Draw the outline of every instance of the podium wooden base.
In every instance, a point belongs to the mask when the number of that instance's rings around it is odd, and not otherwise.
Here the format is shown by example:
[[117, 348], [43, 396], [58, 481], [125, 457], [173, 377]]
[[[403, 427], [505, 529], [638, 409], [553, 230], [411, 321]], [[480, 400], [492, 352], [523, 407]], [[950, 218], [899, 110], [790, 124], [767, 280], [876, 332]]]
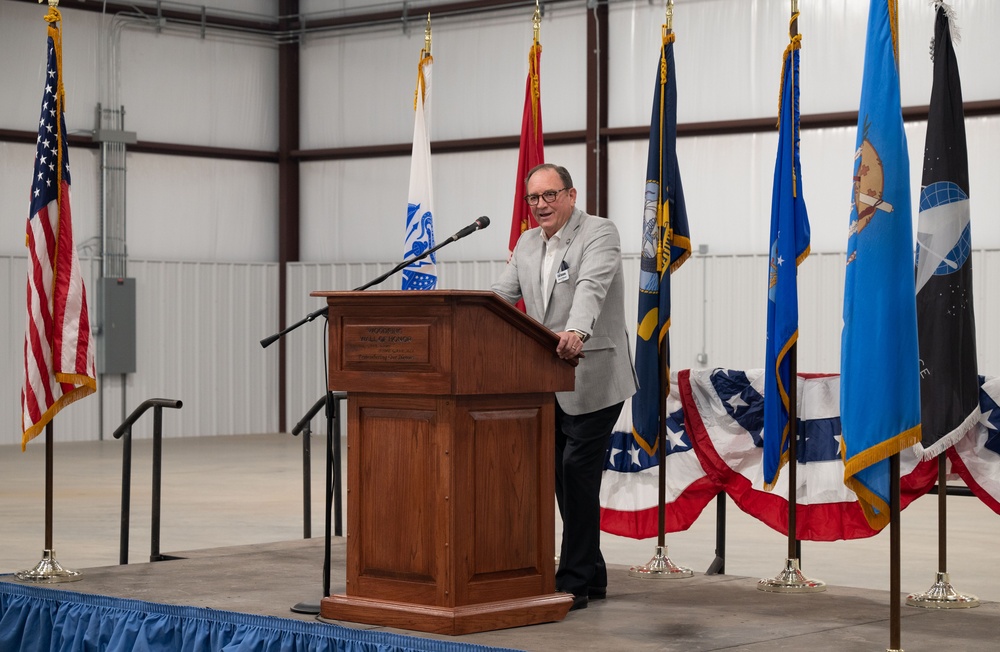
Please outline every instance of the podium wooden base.
[[356, 597], [338, 594], [322, 599], [320, 609], [320, 618], [370, 624], [424, 632], [451, 635], [458, 635], [558, 621], [564, 618], [572, 605], [572, 597], [561, 592], [545, 595], [452, 607], [435, 606]]

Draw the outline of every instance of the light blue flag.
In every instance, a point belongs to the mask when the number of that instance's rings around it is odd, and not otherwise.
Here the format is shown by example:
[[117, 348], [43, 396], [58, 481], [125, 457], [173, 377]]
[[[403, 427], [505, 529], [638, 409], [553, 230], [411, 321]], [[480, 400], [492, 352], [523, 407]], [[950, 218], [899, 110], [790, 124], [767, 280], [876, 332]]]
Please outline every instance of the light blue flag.
[[921, 418], [911, 205], [907, 146], [901, 113], [898, 56], [898, 0], [871, 0], [854, 167], [852, 207], [847, 251], [842, 342], [841, 411], [846, 483], [857, 495], [870, 525], [879, 530], [889, 523], [889, 457], [921, 441]]
[[770, 261], [768, 279], [767, 330], [764, 401], [764, 443], [763, 466], [765, 490], [774, 488], [780, 470], [788, 460], [790, 417], [789, 389], [793, 381], [789, 353], [798, 338], [797, 266], [808, 256], [810, 247], [810, 228], [803, 194], [799, 152], [799, 55], [801, 36], [795, 34], [784, 54], [781, 102], [779, 109], [779, 135], [772, 195], [770, 238]]
[[[670, 291], [671, 276], [691, 254], [691, 248], [685, 204], [676, 154], [676, 84], [673, 51], [674, 33], [667, 33], [665, 25], [654, 91], [648, 151], [638, 305], [638, 320], [635, 364], [640, 386], [632, 401], [633, 437], [645, 456], [647, 465], [656, 465], [658, 436], [661, 418], [661, 403], [669, 393], [669, 331], [671, 314]], [[664, 377], [660, 375], [661, 355], [666, 368]]]
[[[404, 246], [404, 259], [419, 255], [435, 246], [432, 183], [429, 134], [430, 128], [430, 101], [432, 58], [427, 50], [422, 50], [415, 97], [415, 117]], [[436, 253], [431, 255], [405, 268], [402, 275], [402, 290], [434, 290], [437, 284]]]

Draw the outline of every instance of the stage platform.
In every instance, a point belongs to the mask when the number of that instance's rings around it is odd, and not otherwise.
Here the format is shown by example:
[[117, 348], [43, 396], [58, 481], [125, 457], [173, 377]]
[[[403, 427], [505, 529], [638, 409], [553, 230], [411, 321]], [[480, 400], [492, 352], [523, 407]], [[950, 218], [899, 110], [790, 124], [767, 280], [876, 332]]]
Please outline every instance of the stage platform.
[[[335, 624], [357, 629], [374, 630], [426, 639], [538, 652], [600, 650], [708, 652], [722, 650], [769, 651], [800, 650], [840, 652], [887, 649], [889, 641], [889, 594], [883, 591], [832, 586], [824, 593], [797, 595], [763, 593], [756, 589], [757, 578], [696, 573], [691, 579], [652, 580], [631, 578], [625, 565], [610, 568], [608, 598], [571, 613], [561, 622], [452, 637], [341, 622]], [[41, 590], [66, 591], [311, 622], [317, 618], [291, 612], [289, 607], [303, 601], [318, 601], [322, 591], [323, 541], [318, 539], [166, 553], [180, 558], [166, 561], [84, 569], [81, 581], [55, 585], [31, 585]], [[988, 602], [975, 609], [931, 610], [902, 607], [903, 649], [912, 652], [948, 649], [970, 652], [996, 650], [1000, 603]], [[345, 540], [333, 539], [331, 586], [333, 592], [344, 592]], [[0, 582], [13, 583], [11, 576], [2, 576]]]
[[[85, 574], [80, 582], [50, 586], [53, 591], [68, 591], [274, 617], [315, 626], [315, 619], [288, 611], [295, 603], [319, 601], [322, 591], [323, 473], [324, 436], [312, 436], [312, 539], [303, 539], [302, 441], [285, 433], [215, 437], [175, 437], [164, 440], [161, 552], [186, 558], [146, 564], [150, 548], [150, 441], [137, 440], [134, 447], [130, 565], [118, 566], [122, 442], [55, 442], [54, 544], [60, 563]], [[780, 572], [788, 540], [730, 504], [725, 518], [727, 529], [725, 575], [704, 576], [715, 556], [716, 507], [711, 503], [689, 530], [666, 535], [671, 560], [695, 570], [694, 578], [682, 580], [641, 580], [628, 578], [628, 565], [645, 563], [654, 551], [655, 539], [639, 541], [602, 534], [602, 549], [611, 567], [609, 599], [568, 615], [563, 622], [459, 637], [434, 636], [394, 630], [396, 634], [533, 651], [750, 650], [883, 651], [889, 646], [888, 532], [863, 540], [803, 544], [803, 568], [809, 576], [829, 583], [826, 593], [794, 596], [757, 592], [756, 581]], [[974, 609], [933, 611], [902, 606], [902, 641], [904, 650], [997, 650], [1000, 573], [992, 562], [1000, 530], [1000, 519], [976, 498], [956, 497], [948, 500], [948, 568], [956, 589], [979, 596], [984, 605]], [[31, 568], [40, 558], [44, 531], [44, 443], [38, 440], [22, 453], [19, 445], [0, 447], [0, 582], [12, 583], [10, 572]], [[937, 563], [937, 496], [924, 496], [902, 512], [902, 591], [924, 592], [933, 584]], [[345, 572], [343, 539], [333, 539], [332, 592], [343, 592]], [[362, 625], [347, 625], [370, 631], [386, 631]]]

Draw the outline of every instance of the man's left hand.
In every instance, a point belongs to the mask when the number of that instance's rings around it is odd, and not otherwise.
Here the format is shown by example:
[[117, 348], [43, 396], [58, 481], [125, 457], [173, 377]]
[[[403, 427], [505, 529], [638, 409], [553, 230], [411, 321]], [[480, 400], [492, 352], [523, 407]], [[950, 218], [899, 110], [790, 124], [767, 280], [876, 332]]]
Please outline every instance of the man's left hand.
[[583, 341], [579, 334], [573, 331], [564, 331], [557, 333], [559, 340], [556, 350], [557, 355], [562, 359], [567, 360], [574, 360], [585, 357], [582, 352], [583, 346]]

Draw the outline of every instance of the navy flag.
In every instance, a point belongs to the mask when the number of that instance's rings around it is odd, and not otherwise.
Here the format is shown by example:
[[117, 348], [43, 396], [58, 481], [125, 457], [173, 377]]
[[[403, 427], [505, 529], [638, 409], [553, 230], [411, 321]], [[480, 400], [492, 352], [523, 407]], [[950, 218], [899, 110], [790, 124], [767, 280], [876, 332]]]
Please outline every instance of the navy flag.
[[[648, 152], [640, 271], [636, 357], [635, 364], [640, 386], [632, 401], [633, 434], [635, 441], [648, 456], [656, 455], [660, 420], [661, 398], [669, 395], [669, 367], [670, 285], [671, 276], [691, 254], [691, 248], [686, 211], [676, 152], [676, 85], [673, 52], [674, 34], [664, 26], [660, 58], [655, 82]], [[661, 381], [660, 369], [661, 351], [666, 365], [666, 372]]]
[[908, 150], [901, 112], [898, 58], [898, 0], [871, 0], [870, 7], [856, 145], [843, 307], [841, 413], [846, 485], [856, 493], [870, 525], [879, 530], [889, 523], [889, 457], [921, 441], [920, 388]]
[[[789, 386], [794, 380], [788, 355], [798, 336], [797, 266], [808, 256], [810, 247], [810, 228], [802, 190], [799, 150], [799, 55], [801, 35], [795, 34], [784, 53], [781, 101], [779, 108], [779, 136], [772, 195], [770, 238], [770, 261], [768, 279], [767, 331], [764, 398], [764, 434], [763, 474], [765, 490], [774, 488], [780, 470], [788, 460], [788, 439], [790, 428]], [[796, 23], [797, 13], [792, 19], [792, 24]]]
[[929, 111], [918, 219], [916, 277], [916, 293], [921, 373], [920, 386], [924, 457], [930, 459], [954, 444], [979, 421], [979, 385], [973, 300], [968, 163], [962, 94], [958, 66], [952, 43], [950, 24], [953, 17], [950, 7], [938, 2], [933, 51], [934, 76]]

